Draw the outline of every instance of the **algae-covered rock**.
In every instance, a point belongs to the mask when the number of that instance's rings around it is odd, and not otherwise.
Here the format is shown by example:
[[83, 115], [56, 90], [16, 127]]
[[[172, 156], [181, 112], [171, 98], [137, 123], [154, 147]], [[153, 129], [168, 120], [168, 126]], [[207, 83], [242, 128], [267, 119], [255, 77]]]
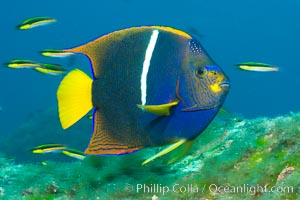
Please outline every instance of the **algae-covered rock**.
[[[299, 199], [300, 175], [300, 148], [299, 134], [300, 130], [300, 113], [290, 113], [289, 115], [272, 118], [245, 119], [234, 115], [218, 116], [205, 132], [198, 137], [189, 153], [182, 159], [171, 165], [166, 164], [168, 155], [156, 160], [143, 167], [141, 165], [142, 161], [159, 151], [162, 147], [145, 149], [133, 154], [125, 156], [88, 156], [84, 161], [64, 162], [59, 162], [55, 160], [49, 161], [47, 165], [42, 165], [34, 163], [28, 164], [16, 164], [10, 160], [2, 158], [0, 164], [1, 187], [0, 192], [1, 198], [14, 199], [117, 199], [240, 199]], [[69, 135], [68, 140], [76, 140], [75, 135]], [[88, 122], [80, 124], [85, 127]], [[23, 132], [23, 136], [28, 133]]]

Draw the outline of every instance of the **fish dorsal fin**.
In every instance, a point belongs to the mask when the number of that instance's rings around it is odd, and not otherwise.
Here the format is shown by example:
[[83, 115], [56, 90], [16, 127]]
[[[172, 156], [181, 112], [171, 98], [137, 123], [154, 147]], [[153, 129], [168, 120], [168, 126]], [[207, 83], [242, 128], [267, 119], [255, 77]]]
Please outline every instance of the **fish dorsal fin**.
[[175, 162], [185, 155], [185, 154], [191, 147], [193, 141], [189, 141], [185, 139], [182, 139], [177, 142], [171, 145], [165, 149], [156, 154], [143, 162], [142, 165], [143, 166], [147, 164], [155, 159], [160, 157], [164, 155], [169, 153], [182, 145], [184, 145], [184, 147], [183, 148], [188, 150], [184, 150], [182, 154], [179, 154], [179, 156], [175, 158], [170, 160], [168, 163], [170, 164]]
[[178, 105], [178, 101], [175, 101], [170, 103], [158, 105], [142, 105], [138, 104], [137, 106], [142, 110], [156, 115], [163, 116], [169, 116], [170, 114], [170, 109], [174, 106]]
[[143, 146], [137, 145], [132, 144], [132, 145], [125, 144], [125, 142], [116, 138], [113, 137], [111, 132], [107, 131], [109, 130], [104, 130], [103, 125], [103, 120], [101, 119], [101, 115], [99, 111], [97, 109], [94, 113], [93, 120], [94, 125], [93, 130], [93, 134], [88, 147], [85, 151], [84, 153], [86, 154], [95, 155], [117, 155], [128, 154], [143, 148]]
[[79, 120], [92, 109], [93, 105], [92, 104], [92, 79], [87, 75], [79, 69], [75, 69], [65, 76], [61, 82], [58, 89], [57, 94], [58, 104], [59, 116], [61, 124], [64, 129], [68, 128]]

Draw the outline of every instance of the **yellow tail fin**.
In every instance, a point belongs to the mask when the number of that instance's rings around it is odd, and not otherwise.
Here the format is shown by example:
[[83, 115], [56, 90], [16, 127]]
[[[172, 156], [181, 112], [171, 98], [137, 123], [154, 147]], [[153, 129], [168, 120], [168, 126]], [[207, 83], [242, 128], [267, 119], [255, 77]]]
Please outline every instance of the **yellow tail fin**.
[[67, 129], [79, 120], [92, 109], [93, 105], [92, 104], [92, 84], [93, 80], [89, 76], [79, 69], [75, 69], [66, 75], [60, 84], [57, 93], [58, 106], [59, 114], [60, 121], [63, 129]]

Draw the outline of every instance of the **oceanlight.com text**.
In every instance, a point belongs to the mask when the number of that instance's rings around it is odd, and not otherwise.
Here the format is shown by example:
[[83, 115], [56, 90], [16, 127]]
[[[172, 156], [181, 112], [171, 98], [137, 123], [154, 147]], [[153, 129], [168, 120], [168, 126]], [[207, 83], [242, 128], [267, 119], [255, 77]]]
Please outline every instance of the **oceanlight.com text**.
[[270, 187], [267, 185], [262, 186], [257, 184], [258, 185], [252, 186], [248, 184], [243, 184], [239, 186], [222, 185], [210, 184], [208, 188], [208, 191], [211, 193], [246, 193], [252, 195], [254, 195], [258, 193], [293, 193], [295, 192], [295, 188], [292, 186], [274, 186]]

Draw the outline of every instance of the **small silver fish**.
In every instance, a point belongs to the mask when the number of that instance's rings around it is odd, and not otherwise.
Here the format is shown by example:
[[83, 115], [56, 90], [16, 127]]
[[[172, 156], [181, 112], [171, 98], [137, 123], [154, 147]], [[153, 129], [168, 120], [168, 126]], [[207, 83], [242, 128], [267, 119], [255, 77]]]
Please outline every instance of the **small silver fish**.
[[54, 152], [60, 151], [65, 149], [67, 148], [63, 145], [59, 144], [42, 144], [44, 145], [40, 145], [35, 147], [31, 150], [32, 152], [32, 153], [36, 154], [40, 154]]
[[66, 70], [61, 66], [57, 64], [50, 64], [46, 63], [48, 64], [40, 64], [40, 67], [33, 68], [37, 71], [45, 74], [54, 75], [60, 75], [64, 74]]
[[263, 72], [274, 72], [279, 71], [278, 67], [276, 67], [272, 65], [264, 63], [254, 62], [245, 62], [235, 65], [240, 69], [248, 71]]
[[62, 50], [48, 49], [46, 49], [40, 52], [41, 54], [42, 55], [48, 57], [57, 57], [61, 58], [71, 56], [75, 54], [71, 52], [67, 52]]
[[85, 157], [84, 153], [75, 149], [66, 149], [62, 150], [62, 152], [63, 154], [68, 156], [71, 157], [81, 160], [83, 160]]
[[40, 64], [36, 62], [28, 60], [23, 60], [16, 59], [12, 60], [8, 61], [10, 62], [5, 63], [6, 66], [10, 68], [31, 68], [40, 67]]
[[56, 22], [56, 19], [50, 17], [46, 17], [42, 16], [40, 17], [35, 17], [29, 18], [25, 20], [18, 25], [17, 26], [18, 29], [21, 30], [25, 30], [34, 28], [39, 26], [48, 25], [48, 24]]

